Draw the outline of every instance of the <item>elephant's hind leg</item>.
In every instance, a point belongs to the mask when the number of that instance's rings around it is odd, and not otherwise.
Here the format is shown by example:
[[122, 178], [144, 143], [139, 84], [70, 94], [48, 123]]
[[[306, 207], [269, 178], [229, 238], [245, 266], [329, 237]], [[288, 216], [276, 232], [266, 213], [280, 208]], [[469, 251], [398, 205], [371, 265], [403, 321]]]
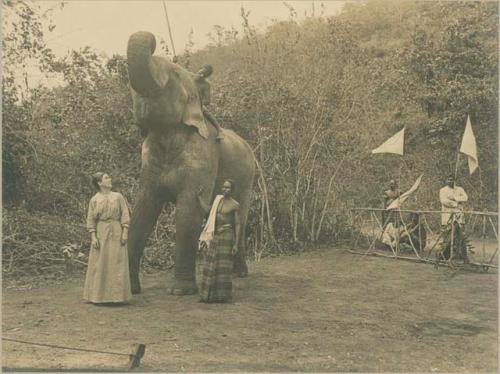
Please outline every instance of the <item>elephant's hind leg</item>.
[[146, 242], [155, 224], [163, 206], [163, 202], [159, 194], [149, 190], [141, 190], [137, 198], [132, 214], [129, 230], [128, 250], [129, 258], [129, 268], [131, 284], [131, 289], [133, 294], [137, 294], [141, 292], [140, 282], [139, 278], [140, 262]]
[[233, 268], [233, 273], [234, 273], [241, 277], [246, 277], [248, 274], [248, 269], [246, 261], [247, 254], [246, 241], [247, 243], [246, 232], [246, 227], [248, 215], [250, 204], [251, 195], [251, 191], [247, 190], [240, 195], [240, 209], [241, 219], [240, 238], [238, 247], [238, 251], [234, 257]]

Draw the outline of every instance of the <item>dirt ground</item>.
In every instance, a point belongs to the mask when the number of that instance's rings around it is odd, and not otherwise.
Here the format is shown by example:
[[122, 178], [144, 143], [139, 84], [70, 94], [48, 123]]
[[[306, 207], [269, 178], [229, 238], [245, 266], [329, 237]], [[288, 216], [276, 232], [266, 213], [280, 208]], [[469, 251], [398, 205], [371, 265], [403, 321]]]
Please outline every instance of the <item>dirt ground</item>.
[[[2, 332], [4, 337], [75, 347], [127, 353], [133, 343], [145, 343], [147, 348], [139, 371], [200, 372], [259, 371], [374, 372], [498, 372], [498, 277], [496, 272], [481, 273], [436, 269], [431, 265], [349, 254], [346, 249], [322, 249], [296, 256], [272, 258], [250, 263], [249, 278], [237, 278], [234, 282], [234, 304], [200, 304], [196, 295], [179, 297], [166, 294], [167, 279], [171, 274], [163, 273], [143, 276], [143, 293], [135, 297], [131, 305], [118, 307], [95, 306], [81, 301], [83, 279], [75, 279], [63, 283], [25, 290], [3, 284]], [[61, 369], [124, 370], [128, 357], [38, 347], [2, 341], [2, 363], [4, 370], [27, 368], [46, 369]]]

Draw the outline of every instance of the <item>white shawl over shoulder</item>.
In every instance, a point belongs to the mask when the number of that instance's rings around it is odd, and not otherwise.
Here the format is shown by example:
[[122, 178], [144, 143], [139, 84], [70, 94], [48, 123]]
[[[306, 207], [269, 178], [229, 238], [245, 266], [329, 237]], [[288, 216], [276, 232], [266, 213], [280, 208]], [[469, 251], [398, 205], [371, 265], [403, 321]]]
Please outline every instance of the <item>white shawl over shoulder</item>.
[[220, 203], [224, 195], [217, 195], [212, 205], [207, 222], [199, 238], [199, 242], [205, 242], [209, 246], [214, 237], [215, 225], [217, 210]]

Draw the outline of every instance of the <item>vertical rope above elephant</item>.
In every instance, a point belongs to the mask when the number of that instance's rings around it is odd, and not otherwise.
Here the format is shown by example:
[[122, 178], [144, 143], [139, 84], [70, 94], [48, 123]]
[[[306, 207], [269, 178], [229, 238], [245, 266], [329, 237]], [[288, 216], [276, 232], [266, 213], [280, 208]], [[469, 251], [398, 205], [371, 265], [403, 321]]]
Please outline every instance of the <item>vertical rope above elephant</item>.
[[162, 2], [166, 18], [167, 25], [168, 27], [169, 35], [171, 43], [173, 54], [175, 59], [176, 55], [175, 48], [172, 36], [171, 28], [168, 16], [167, 8], [166, 7], [165, 0], [162, 1]]

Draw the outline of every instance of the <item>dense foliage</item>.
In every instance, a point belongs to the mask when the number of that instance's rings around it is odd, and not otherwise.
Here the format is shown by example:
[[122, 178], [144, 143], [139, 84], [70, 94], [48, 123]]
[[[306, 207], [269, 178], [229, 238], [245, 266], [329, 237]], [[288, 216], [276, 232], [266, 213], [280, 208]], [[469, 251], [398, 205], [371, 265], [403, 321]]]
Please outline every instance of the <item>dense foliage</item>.
[[[218, 27], [214, 29], [213, 44], [198, 52], [187, 51], [178, 61], [193, 71], [208, 62], [214, 66], [212, 109], [224, 127], [232, 128], [249, 141], [255, 151], [259, 170], [249, 222], [249, 256], [296, 252], [311, 244], [332, 243], [346, 234], [350, 218], [349, 207], [381, 206], [381, 193], [390, 178], [401, 175], [402, 189], [409, 187], [420, 173], [424, 173], [423, 185], [408, 206], [439, 209], [438, 192], [444, 174], [453, 173], [466, 118], [470, 115], [478, 143], [480, 171], [469, 177], [464, 155], [459, 161], [458, 179], [470, 195], [470, 208], [497, 210], [498, 120], [498, 7], [494, 2], [398, 2], [374, 1], [347, 4], [340, 15], [329, 18], [311, 16], [299, 22], [292, 8], [289, 21], [276, 22], [260, 33], [251, 24], [251, 13], [241, 10], [243, 34]], [[3, 21], [23, 20], [4, 34], [3, 130], [4, 264], [24, 263], [20, 244], [47, 240], [35, 226], [45, 223], [77, 226], [50, 237], [50, 247], [57, 257], [61, 247], [71, 242], [86, 248], [88, 239], [83, 227], [86, 205], [92, 194], [88, 175], [97, 170], [107, 170], [114, 176], [116, 187], [133, 203], [139, 170], [141, 137], [132, 116], [124, 56], [102, 57], [90, 48], [69, 52], [65, 58], [57, 60], [45, 46], [40, 14], [24, 2], [3, 2], [10, 14]], [[161, 218], [146, 252], [146, 265], [162, 268], [171, 264], [173, 232], [170, 206]], [[407, 134], [405, 158], [387, 154], [373, 155], [369, 152], [405, 125]], [[26, 71], [19, 61], [35, 61], [42, 73], [59, 78], [61, 85], [29, 87]]]
[[[209, 61], [217, 68], [214, 80], [217, 102], [214, 109], [226, 125], [239, 131], [252, 143], [263, 171], [257, 190], [254, 219], [260, 219], [254, 240], [257, 249], [273, 233], [266, 228], [272, 226], [279, 243], [290, 249], [284, 238], [303, 243], [333, 240], [345, 232], [349, 207], [381, 207], [381, 192], [391, 177], [398, 178], [400, 171], [402, 188], [408, 188], [420, 173], [424, 173], [424, 182], [410, 206], [423, 209], [439, 209], [438, 191], [445, 175], [455, 171], [457, 153], [467, 116], [471, 118], [479, 147], [480, 171], [469, 177], [464, 155], [460, 158], [458, 166], [459, 183], [469, 192], [471, 209], [497, 209], [498, 121], [498, 8], [494, 3], [406, 2], [371, 1], [367, 3], [348, 3], [341, 15], [329, 19], [311, 18], [299, 23], [292, 12], [289, 22], [274, 23], [264, 34], [255, 33], [243, 11], [244, 35], [240, 40], [228, 32], [231, 37], [190, 57], [193, 67]], [[388, 154], [372, 155], [370, 151], [404, 126], [406, 127], [406, 153], [404, 158]]]

